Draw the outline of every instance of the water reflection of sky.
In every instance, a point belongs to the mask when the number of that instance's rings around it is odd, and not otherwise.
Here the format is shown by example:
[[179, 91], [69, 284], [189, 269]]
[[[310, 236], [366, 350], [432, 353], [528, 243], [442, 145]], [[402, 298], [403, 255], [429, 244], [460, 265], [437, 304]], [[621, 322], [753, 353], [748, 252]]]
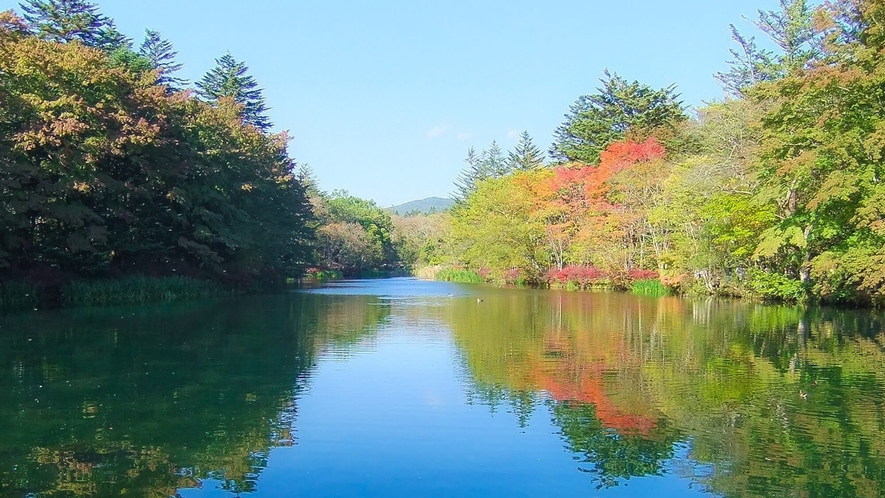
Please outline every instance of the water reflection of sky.
[[743, 302], [637, 298], [618, 293], [574, 293], [393, 279], [337, 283], [280, 296], [256, 296], [168, 306], [44, 313], [0, 319], [0, 496], [55, 494], [184, 496], [456, 496], [699, 496], [833, 496], [880, 495], [885, 486], [885, 351], [881, 315], [869, 312], [760, 306]]
[[[483, 403], [467, 404], [465, 393], [472, 381], [454, 344], [439, 330], [435, 333], [420, 332], [397, 326], [384, 326], [371, 341], [347, 347], [347, 351], [328, 350], [321, 355], [311, 377], [309, 389], [298, 396], [296, 445], [274, 449], [259, 477], [255, 496], [571, 496], [586, 495], [595, 488], [593, 475], [578, 471], [581, 466], [572, 452], [564, 451], [560, 428], [552, 424], [549, 412], [541, 403], [523, 428], [512, 411], [504, 407], [493, 412]], [[667, 476], [625, 480], [618, 489], [619, 496], [681, 496], [704, 495], [691, 479], [680, 477], [675, 458]], [[183, 497], [216, 495], [211, 488], [221, 483], [205, 482], [201, 490], [182, 490]], [[686, 461], [686, 449], [676, 459]]]

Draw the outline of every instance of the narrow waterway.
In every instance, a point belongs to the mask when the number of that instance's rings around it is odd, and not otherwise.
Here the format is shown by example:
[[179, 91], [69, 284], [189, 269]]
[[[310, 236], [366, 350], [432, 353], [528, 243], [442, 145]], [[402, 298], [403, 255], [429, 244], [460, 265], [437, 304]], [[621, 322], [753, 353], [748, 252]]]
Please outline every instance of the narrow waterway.
[[0, 318], [0, 496], [476, 496], [884, 496], [885, 490], [885, 334], [882, 315], [875, 312], [766, 306], [740, 302], [637, 297], [625, 294], [512, 289], [393, 279], [338, 283], [285, 295], [146, 307], [43, 312]]

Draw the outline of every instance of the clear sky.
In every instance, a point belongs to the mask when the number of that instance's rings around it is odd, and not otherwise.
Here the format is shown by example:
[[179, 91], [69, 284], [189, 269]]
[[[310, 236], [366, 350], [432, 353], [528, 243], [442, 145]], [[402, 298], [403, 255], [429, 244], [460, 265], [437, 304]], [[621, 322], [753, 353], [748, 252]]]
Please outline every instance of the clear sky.
[[[517, 133], [526, 129], [544, 151], [568, 107], [580, 95], [594, 92], [604, 68], [659, 88], [675, 82], [686, 104], [696, 106], [723, 95], [712, 74], [725, 69], [731, 46], [729, 22], [750, 33], [752, 25], [741, 16], [753, 17], [757, 8], [773, 9], [777, 0], [606, 0], [389, 1], [278, 0], [96, 0], [104, 14], [115, 19], [120, 30], [140, 43], [145, 27], [157, 30], [174, 44], [184, 68], [180, 75], [195, 81], [226, 51], [246, 62], [265, 93], [276, 129], [291, 131], [290, 155], [313, 166], [324, 190], [344, 189], [387, 206], [430, 196], [448, 196], [469, 147], [484, 148], [494, 139], [506, 150], [515, 145]], [[0, 9], [17, 8], [17, 2], [0, 0]]]

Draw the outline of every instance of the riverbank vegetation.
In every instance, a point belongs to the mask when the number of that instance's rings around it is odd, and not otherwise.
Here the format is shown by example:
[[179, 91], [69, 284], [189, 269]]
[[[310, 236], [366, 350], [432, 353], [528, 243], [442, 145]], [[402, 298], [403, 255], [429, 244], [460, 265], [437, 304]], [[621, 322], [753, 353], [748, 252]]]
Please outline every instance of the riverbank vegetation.
[[[0, 309], [30, 309], [36, 304], [71, 305], [162, 300], [178, 297], [247, 291], [279, 287], [314, 266], [329, 275], [356, 276], [402, 270], [392, 236], [391, 217], [372, 203], [337, 191], [327, 195], [314, 190], [287, 151], [287, 133], [273, 133], [262, 91], [245, 64], [228, 53], [217, 58], [213, 69], [192, 85], [175, 75], [180, 67], [172, 44], [150, 29], [140, 44], [126, 37], [92, 3], [82, 0], [30, 0], [22, 3], [20, 15], [12, 11], [0, 13], [0, 297]], [[143, 289], [130, 288], [138, 282], [146, 285]]]
[[181, 88], [172, 45], [150, 30], [140, 46], [125, 37], [88, 1], [25, 1], [21, 17], [10, 11], [0, 14], [0, 223], [0, 280], [8, 290], [12, 281], [27, 282], [39, 290], [41, 297], [56, 296], [71, 281], [115, 279], [134, 276], [175, 277], [162, 285], [176, 287], [182, 276], [242, 289], [275, 284], [285, 277], [302, 273], [310, 254], [310, 207], [303, 187], [294, 174], [294, 162], [287, 153], [287, 136], [269, 132], [261, 93], [243, 65], [228, 54], [217, 60], [217, 67], [198, 83], [197, 95]]
[[[554, 163], [503, 161], [496, 144], [479, 155], [470, 150], [467, 166], [456, 185], [457, 205], [423, 263], [488, 274], [490, 279], [502, 282], [518, 278], [541, 284], [561, 281], [550, 276], [570, 273], [563, 280], [578, 288], [605, 281], [625, 289], [657, 272], [663, 285], [676, 292], [751, 297], [774, 301], [885, 305], [885, 203], [882, 87], [885, 64], [885, 6], [869, 0], [846, 0], [815, 7], [804, 0], [781, 0], [779, 10], [760, 12], [754, 24], [768, 39], [764, 48], [732, 26], [736, 47], [727, 72], [716, 75], [730, 96], [689, 113], [680, 101], [675, 86], [659, 89], [606, 72], [597, 92], [577, 98], [557, 131], [550, 152]], [[525, 135], [518, 150], [532, 150]]]

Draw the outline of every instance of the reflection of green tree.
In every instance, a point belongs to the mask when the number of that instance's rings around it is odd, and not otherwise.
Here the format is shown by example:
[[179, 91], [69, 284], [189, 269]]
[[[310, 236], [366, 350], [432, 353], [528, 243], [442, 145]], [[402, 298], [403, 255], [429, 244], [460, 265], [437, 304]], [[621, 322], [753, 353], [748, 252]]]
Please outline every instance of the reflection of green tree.
[[653, 435], [623, 434], [604, 426], [596, 416], [594, 404], [567, 402], [551, 402], [554, 422], [562, 428], [563, 434], [572, 451], [584, 454], [591, 469], [586, 469], [599, 477], [599, 487], [617, 486], [620, 480], [636, 476], [659, 475], [662, 471], [664, 463], [674, 455], [674, 444], [679, 440], [675, 430], [658, 427]]
[[[549, 405], [569, 447], [585, 457], [603, 485], [612, 485], [622, 478], [658, 473], [676, 441], [691, 441], [689, 456], [698, 465], [712, 464], [703, 477], [695, 477], [712, 491], [728, 496], [885, 496], [885, 346], [882, 316], [876, 313], [756, 305], [752, 303], [708, 300], [648, 299], [612, 294], [490, 291], [483, 303], [455, 302], [447, 318], [478, 386], [475, 390], [500, 404], [523, 392], [547, 391], [554, 399]], [[658, 420], [650, 431], [626, 431], [620, 426], [638, 417]]]
[[291, 296], [168, 306], [141, 310], [120, 308], [49, 314], [7, 319], [0, 323], [0, 427], [0, 495], [20, 495], [33, 491], [64, 496], [133, 494], [149, 496], [171, 496], [177, 488], [195, 485], [200, 478], [216, 477], [234, 491], [253, 491], [258, 470], [264, 466], [270, 447], [292, 443], [291, 425], [295, 415], [295, 391], [312, 367], [317, 352], [332, 340], [341, 345], [357, 340], [390, 311], [370, 298], [339, 298], [301, 294]]

